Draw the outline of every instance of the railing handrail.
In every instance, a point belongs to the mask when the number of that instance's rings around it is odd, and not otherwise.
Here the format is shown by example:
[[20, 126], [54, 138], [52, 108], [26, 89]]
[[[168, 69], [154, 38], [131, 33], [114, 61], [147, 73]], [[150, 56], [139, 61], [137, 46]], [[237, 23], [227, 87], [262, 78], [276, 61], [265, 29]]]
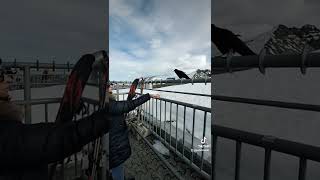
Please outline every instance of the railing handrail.
[[[211, 83], [211, 77], [207, 77], [209, 78], [205, 78], [189, 79], [179, 79], [171, 80], [173, 79], [168, 80], [164, 79], [160, 80], [148, 80], [143, 83], [148, 84], [155, 83], [153, 84], [160, 83], [180, 83], [184, 84], [189, 83]], [[113, 83], [124, 83], [125, 81], [121, 82], [123, 81], [110, 81]], [[131, 84], [133, 82], [129, 81], [127, 83]]]
[[147, 88], [143, 90], [159, 91], [162, 92], [167, 92], [180, 94], [193, 95], [199, 96], [212, 97], [210, 96], [212, 95], [208, 94], [195, 93], [185, 92], [174, 91], [166, 90], [154, 89], [149, 89]]
[[[30, 105], [48, 104], [53, 103], [58, 103], [60, 102], [62, 98], [61, 97], [59, 98], [46, 98], [32, 99], [29, 101], [28, 101]], [[16, 104], [21, 105], [27, 104], [27, 101], [25, 100], [13, 100], [15, 101], [11, 101]]]
[[283, 153], [293, 155], [298, 157], [302, 157], [319, 162], [320, 162], [320, 147], [305, 144], [274, 137], [272, 136], [263, 135], [244, 131], [222, 126], [217, 125], [213, 125], [213, 130], [214, 128], [213, 135], [216, 136], [231, 139], [249, 144], [261, 147], [266, 148]]
[[26, 62], [10, 62], [6, 61], [8, 62], [2, 62], [2, 66], [6, 67], [19, 68], [24, 68], [25, 66], [29, 66], [31, 68], [39, 68], [48, 69], [52, 69], [54, 65], [54, 69], [72, 69], [74, 65], [75, 64], [69, 64], [69, 66], [66, 62], [66, 64], [56, 63], [48, 63]]
[[[171, 102], [180, 105], [188, 107], [193, 108], [206, 112], [211, 112], [211, 108], [209, 108], [193, 104], [182, 102], [174, 100], [163, 98], [159, 98], [159, 100], [162, 100], [166, 102]], [[29, 102], [30, 105], [47, 104], [53, 103], [57, 103], [61, 101], [62, 98], [60, 97], [58, 98], [49, 98], [31, 99]], [[91, 104], [97, 104], [98, 102], [98, 100], [91, 99], [86, 97], [82, 97], [83, 100]], [[26, 104], [27, 101], [23, 100], [15, 100], [14, 103], [21, 105]], [[129, 94], [127, 93], [120, 93], [123, 94]], [[139, 94], [141, 93], [136, 93]]]
[[192, 108], [206, 112], [212, 113], [211, 112], [211, 108], [206, 107], [193, 104], [183, 102], [169, 99], [164, 98], [160, 98], [157, 100], [161, 100], [167, 102], [172, 102], [172, 103], [188, 107]]
[[280, 108], [295, 109], [300, 110], [313, 111], [320, 112], [320, 105], [308, 104], [300, 103], [286, 102], [282, 101], [266, 100], [257, 99], [249, 98], [243, 98], [231, 96], [213, 95], [212, 94], [212, 98], [213, 100], [231, 102], [240, 103], [257, 105], [266, 106], [276, 107]]
[[[60, 102], [62, 98], [63, 97], [60, 97], [56, 98], [43, 98], [35, 99], [31, 99], [29, 102], [30, 105], [49, 104], [54, 103], [60, 103]], [[99, 101], [94, 99], [91, 99], [86, 97], [82, 97], [82, 99], [86, 102], [90, 103], [91, 104], [98, 104]], [[16, 100], [12, 101], [12, 102], [19, 105], [23, 105], [27, 103], [27, 101], [25, 100]]]
[[211, 83], [211, 77], [209, 77], [207, 78], [191, 79], [183, 79], [167, 80], [165, 79], [159, 80], [146, 81], [144, 82], [148, 84], [153, 83], [179, 83], [183, 84], [190, 83]]
[[308, 54], [307, 55], [306, 53], [304, 58], [303, 54], [294, 54], [272, 55], [266, 55], [262, 57], [258, 55], [244, 56], [235, 56], [231, 58], [228, 63], [227, 58], [217, 57], [212, 58], [212, 70], [217, 69], [224, 69], [231, 68], [235, 67], [236, 68], [258, 68], [261, 64], [261, 58], [263, 58], [263, 67], [267, 68], [269, 67], [278, 68], [282, 68], [301, 67], [302, 64], [303, 66], [303, 60], [306, 66], [304, 67], [320, 67], [320, 63], [319, 59], [320, 57], [320, 53], [312, 53], [312, 52]]
[[[211, 108], [206, 107], [197, 105], [196, 104], [192, 104], [179, 101], [168, 99], [159, 97], [161, 98], [157, 99], [160, 100], [167, 102], [172, 102], [172, 103], [188, 107], [197, 109], [202, 111], [211, 113]], [[129, 94], [127, 93], [122, 93], [118, 95], [125, 94]], [[140, 95], [142, 94], [140, 93], [135, 93]], [[117, 95], [117, 93], [114, 94]]]

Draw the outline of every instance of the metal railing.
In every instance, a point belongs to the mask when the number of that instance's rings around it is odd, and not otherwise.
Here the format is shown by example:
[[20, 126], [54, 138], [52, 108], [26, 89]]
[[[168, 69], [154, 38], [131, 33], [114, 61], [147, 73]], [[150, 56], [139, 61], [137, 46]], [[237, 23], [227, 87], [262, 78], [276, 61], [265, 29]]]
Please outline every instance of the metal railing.
[[[9, 75], [13, 81], [10, 85], [10, 89], [13, 90], [24, 89], [26, 84], [30, 85], [31, 88], [44, 87], [48, 86], [65, 84], [66, 81], [68, 77], [68, 72], [72, 69], [74, 65], [68, 62], [65, 64], [56, 64], [54, 60], [52, 63], [40, 63], [38, 59], [36, 62], [19, 62], [15, 59], [11, 62], [3, 62], [2, 65], [5, 68], [11, 68], [15, 69], [18, 73], [14, 74], [9, 74]], [[55, 73], [43, 74], [42, 70], [50, 70]], [[67, 74], [66, 72], [59, 72], [55, 70], [67, 70]], [[24, 79], [28, 79], [29, 81], [30, 82], [25, 82]], [[20, 73], [19, 70], [23, 70], [23, 73]], [[34, 71], [30, 72], [32, 71], [30, 70], [36, 70]]]
[[[202, 120], [204, 124], [203, 127], [203, 135], [199, 138], [203, 138], [208, 130], [207, 125], [208, 117], [211, 110], [208, 108], [162, 98], [158, 100], [157, 99], [155, 104], [156, 108], [155, 110], [156, 114], [150, 112], [144, 111], [143, 122], [147, 124], [154, 135], [158, 137], [163, 142], [172, 150], [195, 170], [197, 171], [207, 179], [210, 179], [210, 168], [211, 164], [210, 161], [204, 159], [204, 153], [199, 154], [192, 151], [196, 139], [195, 136], [195, 124], [197, 120], [195, 117], [197, 111], [202, 111], [204, 115]], [[44, 105], [44, 123], [53, 122], [49, 120], [49, 105], [54, 104], [59, 104], [61, 99], [62, 98], [35, 99], [31, 99], [31, 87], [34, 87], [30, 79], [37, 76], [31, 74], [31, 69], [38, 68], [46, 68], [51, 67], [54, 69], [67, 69], [71, 68], [70, 65], [60, 65], [47, 63], [42, 65], [38, 62], [34, 64], [30, 63], [15, 63], [17, 64], [4, 63], [5, 66], [17, 67], [23, 69], [23, 78], [24, 100], [14, 102], [24, 106], [25, 110], [25, 123], [30, 124], [32, 123], [32, 106], [37, 105]], [[176, 126], [170, 126], [170, 131], [168, 132], [165, 125], [163, 130], [161, 124], [162, 113], [167, 111], [162, 111], [162, 101], [165, 107], [170, 103], [171, 109], [172, 110], [172, 105], [176, 105], [178, 112], [181, 105], [184, 109], [183, 118], [182, 140], [177, 136], [181, 134], [178, 127], [179, 116], [177, 111], [175, 115], [176, 119]], [[186, 128], [186, 109], [191, 107], [192, 115], [192, 122], [191, 145], [187, 146], [186, 132], [188, 131]], [[89, 109], [86, 113], [79, 116], [74, 116], [74, 120], [78, 120], [80, 118], [88, 115], [97, 108], [98, 101], [93, 99], [83, 98]], [[210, 82], [209, 78], [202, 80], [168, 80], [166, 83], [186, 83]], [[72, 155], [74, 162], [74, 170], [72, 174], [73, 176], [77, 176], [79, 171], [78, 157], [79, 153]], [[60, 167], [60, 179], [64, 179], [65, 175], [64, 162]], [[159, 110], [160, 120], [158, 120], [158, 105], [160, 102]], [[152, 102], [152, 109], [154, 109], [154, 100], [151, 100], [149, 104]], [[176, 136], [169, 134], [174, 132]], [[172, 112], [170, 112], [170, 116], [172, 119]], [[92, 147], [89, 144], [86, 148]], [[192, 94], [195, 95], [202, 95], [200, 94]], [[154, 82], [148, 82], [151, 84]], [[175, 127], [175, 131], [174, 131], [173, 127]]]
[[298, 180], [305, 180], [306, 174], [307, 160], [312, 160], [320, 163], [320, 147], [313, 146], [309, 145], [286, 140], [278, 138], [271, 136], [267, 136], [259, 134], [247, 132], [243, 131], [216, 125], [213, 125], [213, 160], [213, 171], [212, 176], [215, 180], [215, 161], [217, 145], [217, 138], [220, 137], [234, 140], [236, 142], [235, 175], [235, 179], [238, 180], [240, 177], [241, 153], [242, 149], [242, 144], [244, 143], [264, 148], [265, 152], [264, 157], [264, 170], [263, 179], [266, 180], [270, 179], [270, 171], [271, 159], [272, 151], [275, 151], [295, 156], [299, 158], [299, 171]]
[[[230, 139], [236, 142], [235, 146], [236, 150], [235, 157], [234, 179], [240, 180], [241, 152], [243, 143], [253, 145], [259, 147], [264, 148], [264, 169], [263, 180], [270, 180], [270, 168], [272, 151], [275, 151], [294, 156], [299, 157], [299, 169], [298, 180], [305, 180], [306, 178], [307, 161], [310, 160], [320, 162], [320, 148], [318, 147], [286, 140], [270, 136], [252, 133], [216, 125], [212, 126], [213, 141], [212, 174], [212, 178], [215, 179], [216, 163], [217, 137]], [[259, 68], [259, 70], [263, 75], [265, 72], [265, 68], [295, 68], [299, 66], [301, 73], [305, 74], [307, 67], [320, 67], [320, 53], [309, 53], [305, 51], [302, 55], [266, 55], [262, 52], [257, 56], [244, 56], [232, 57], [228, 59], [222, 58], [216, 58], [212, 59], [212, 66], [213, 74], [217, 74], [251, 69], [252, 68]], [[320, 105], [298, 103], [266, 100], [218, 95], [212, 95], [212, 100], [236, 103], [252, 104], [256, 105], [267, 106], [300, 110], [320, 112]]]
[[[25, 102], [24, 106], [25, 110], [25, 122], [27, 123], [31, 123], [31, 103], [30, 105], [31, 99], [31, 87], [33, 87], [31, 80], [34, 75], [31, 74], [31, 69], [42, 67], [42, 65], [37, 62], [36, 65], [33, 65], [29, 63], [16, 63], [16, 61], [13, 65], [9, 63], [7, 62], [3, 62], [3, 66], [6, 67], [10, 67], [10, 65], [12, 65], [14, 67], [18, 67], [22, 69], [23, 69], [23, 75], [22, 75], [20, 80], [22, 81], [23, 80], [23, 84], [13, 84], [13, 87], [11, 88], [18, 87], [23, 87], [24, 91], [24, 98]], [[54, 70], [55, 68], [60, 69], [65, 69], [70, 67], [65, 65], [61, 65], [57, 67], [56, 68], [54, 62], [52, 65]], [[44, 67], [48, 66], [46, 65], [48, 64], [43, 64]]]
[[[205, 83], [203, 84], [211, 83], [211, 78], [209, 77], [207, 78], [188, 79], [178, 79], [174, 80], [168, 79], [161, 80], [163, 79], [157, 80], [148, 80], [144, 82], [144, 89], [150, 88], [149, 89], [165, 87], [166, 86], [178, 85], [187, 84], [192, 83], [190, 84], [199, 83]], [[110, 81], [115, 84], [116, 84], [117, 89], [124, 89], [129, 88], [132, 82], [125, 82], [125, 85], [123, 82], [119, 81]], [[142, 85], [138, 84], [138, 87], [141, 88], [141, 86]]]
[[[209, 108], [198, 106], [191, 104], [181, 102], [163, 98], [158, 99], [153, 99], [146, 103], [142, 107], [143, 112], [142, 120], [155, 136], [159, 138], [172, 152], [174, 152], [196, 171], [202, 175], [207, 179], [210, 179], [211, 171], [211, 164], [210, 160], [204, 160], [204, 153], [205, 149], [203, 148], [200, 155], [195, 153], [194, 149], [197, 149], [195, 142], [195, 123], [203, 122], [202, 137], [198, 139], [198, 143], [204, 138], [208, 130], [207, 126], [208, 118], [208, 114], [211, 114], [211, 109]], [[188, 131], [186, 128], [186, 116], [187, 108], [190, 108], [192, 112], [192, 129]], [[190, 135], [191, 132], [191, 144], [187, 144], [186, 137], [187, 131]], [[196, 118], [196, 111], [203, 111], [203, 118]], [[183, 116], [182, 120], [179, 117], [179, 107], [183, 107]], [[179, 121], [183, 122], [182, 129], [182, 133], [179, 125]], [[169, 119], [167, 116], [167, 109], [169, 109]], [[175, 112], [173, 114], [173, 106], [175, 106]], [[172, 121], [175, 121], [175, 125], [171, 125]], [[181, 133], [183, 138], [181, 140]], [[169, 120], [169, 123], [166, 121]]]
[[304, 51], [302, 55], [297, 54], [275, 55], [267, 55], [261, 51], [260, 55], [244, 56], [236, 56], [229, 58], [216, 57], [212, 58], [212, 70], [213, 74], [217, 74], [241, 70], [246, 70], [250, 68], [259, 68], [259, 71], [264, 74], [265, 72], [265, 68], [300, 68], [301, 73], [305, 74], [307, 68], [311, 68], [320, 67], [320, 53], [315, 53]]
[[198, 79], [183, 79], [169, 80], [167, 79], [163, 80], [161, 79], [159, 80], [145, 81], [145, 84], [163, 84], [161, 83], [168, 84], [178, 84], [195, 83], [211, 83], [211, 78], [202, 78]]
[[[156, 100], [153, 99], [142, 105], [141, 108], [143, 111], [141, 119], [157, 138], [161, 140], [168, 148], [182, 159], [195, 170], [205, 177], [206, 179], [210, 179], [211, 162], [205, 159], [204, 158], [204, 150], [199, 154], [191, 151], [194, 146], [194, 132], [195, 134], [194, 127], [197, 120], [196, 117], [196, 111], [203, 111], [204, 115], [202, 120], [203, 122], [203, 137], [205, 136], [207, 128], [208, 114], [211, 111], [210, 108], [203, 107], [181, 102], [168, 99], [161, 98]], [[68, 163], [60, 165], [58, 169], [61, 172], [55, 175], [60, 179], [64, 179], [71, 176], [79, 176], [81, 171], [81, 162], [79, 162], [79, 156], [82, 153], [76, 153], [65, 159], [71, 159], [72, 161]], [[54, 121], [48, 119], [49, 105], [54, 104], [59, 104], [62, 98], [47, 98], [45, 99], [35, 99], [28, 101], [22, 100], [13, 102], [20, 105], [30, 104], [30, 110], [35, 105], [44, 105], [44, 121], [40, 121], [46, 123]], [[97, 110], [98, 105], [98, 101], [88, 98], [83, 98], [86, 106], [86, 114], [81, 113], [81, 115], [74, 116], [74, 120], [76, 121], [89, 115], [94, 111]], [[186, 131], [186, 108], [192, 108], [192, 132], [191, 145], [185, 141]], [[178, 112], [173, 113], [173, 106], [182, 106], [184, 110], [183, 115], [183, 136], [182, 140], [178, 138], [181, 133], [178, 129], [178, 124], [179, 118], [173, 118], [178, 116]], [[175, 126], [166, 126], [166, 118], [170, 115], [169, 121], [175, 120]], [[170, 114], [163, 116], [163, 110], [159, 104], [160, 102], [165, 106], [164, 113], [166, 113], [170, 106]], [[93, 142], [84, 147], [89, 152]], [[150, 112], [151, 108], [155, 114]], [[154, 106], [159, 107], [154, 110]], [[66, 170], [72, 168], [73, 170], [68, 170], [66, 173]], [[147, 104], [153, 104], [148, 107]], [[29, 123], [33, 123], [31, 120]], [[160, 124], [163, 123], [163, 126]]]
[[70, 64], [69, 61], [65, 64], [57, 63], [56, 64], [54, 60], [50, 63], [40, 63], [39, 60], [35, 60], [35, 62], [18, 62], [15, 58], [12, 62], [8, 61], [2, 63], [4, 67], [14, 68], [25, 69], [23, 68], [28, 67], [30, 68], [39, 70], [40, 69], [51, 69], [54, 71], [57, 69], [64, 69], [69, 71], [73, 68], [74, 64]]
[[[31, 74], [30, 77], [30, 84], [31, 88], [38, 88], [52, 86], [57, 85], [61, 85], [66, 83], [68, 76], [68, 74], [53, 74], [45, 75]], [[15, 90], [24, 89], [24, 84], [22, 81], [24, 78], [24, 76], [20, 74], [18, 75], [11, 75], [11, 77], [13, 80], [12, 84], [11, 82], [10, 85], [10, 90]]]
[[[151, 132], [158, 139], [169, 149], [194, 170], [201, 174], [206, 179], [211, 179], [211, 163], [210, 159], [204, 159], [204, 152], [207, 152], [207, 157], [211, 155], [203, 145], [198, 154], [196, 150], [197, 148], [195, 141], [200, 145], [201, 140], [205, 138], [207, 131], [210, 135], [210, 124], [211, 109], [206, 107], [196, 105], [164, 98], [154, 99], [152, 98], [138, 108], [142, 112], [140, 118], [141, 121]], [[190, 95], [210, 97], [208, 94], [203, 94], [183, 92], [154, 89], [146, 89], [144, 90], [158, 91]], [[200, 137], [195, 137], [195, 124], [202, 124]], [[119, 89], [116, 89], [117, 100], [125, 100], [127, 93], [119, 93]], [[186, 124], [191, 124], [191, 129], [186, 128]], [[175, 168], [169, 167], [170, 170]], [[163, 161], [167, 161], [164, 157]]]
[[[73, 177], [77, 177], [80, 175], [81, 169], [82, 171], [81, 166], [83, 162], [79, 161], [79, 156], [83, 155], [82, 154], [81, 152], [78, 152], [64, 159], [67, 160], [71, 160], [71, 162], [61, 164], [58, 168], [60, 172], [55, 175], [57, 180], [58, 179], [62, 179]], [[49, 121], [49, 105], [56, 104], [60, 104], [61, 98], [45, 98], [41, 99], [33, 99], [29, 101], [24, 100], [12, 101], [15, 103], [19, 105], [24, 105], [28, 104], [30, 105], [30, 109], [31, 111], [32, 106], [37, 105], [43, 105], [44, 107], [44, 121], [37, 121], [37, 123], [45, 123], [54, 122], [54, 119], [53, 121]], [[87, 98], [83, 98], [87, 108], [80, 113], [82, 115], [75, 115], [73, 119], [75, 121], [90, 115], [93, 112], [98, 109], [98, 100], [95, 100]], [[90, 152], [93, 145], [94, 141], [84, 146], [82, 151], [85, 150], [88, 152]], [[71, 169], [69, 168], [74, 168], [70, 171], [66, 172], [66, 169]], [[31, 123], [32, 124], [34, 122], [30, 121], [25, 123]], [[37, 109], [39, 108], [41, 107], [37, 107]], [[30, 116], [31, 116], [31, 112], [30, 112]], [[102, 176], [101, 179], [103, 179]]]
[[[24, 106], [25, 117], [24, 122], [27, 124], [35, 123], [32, 120], [32, 106], [44, 105], [44, 114], [43, 121], [37, 121], [37, 123], [44, 122], [42, 123], [54, 122], [54, 119], [49, 120], [49, 105], [60, 105], [61, 98], [32, 99], [31, 98], [31, 87], [41, 87], [51, 85], [65, 84], [67, 78], [67, 74], [51, 75], [49, 74], [44, 76], [40, 75], [38, 71], [34, 72], [31, 72], [31, 69], [48, 68], [52, 68], [53, 72], [57, 69], [64, 69], [71, 70], [73, 65], [68, 64], [61, 64], [49, 63], [39, 63], [39, 60], [35, 63], [22, 63], [14, 61], [13, 63], [5, 62], [4, 61], [2, 65], [6, 68], [18, 68], [22, 70], [22, 74], [19, 73], [11, 75], [14, 78], [19, 78], [19, 82], [11, 84], [11, 90], [18, 89], [24, 89], [24, 100], [13, 101], [16, 103]], [[79, 175], [81, 163], [78, 161], [78, 157], [82, 153], [75, 153], [75, 154], [65, 159], [70, 159], [74, 161], [73, 165], [74, 167], [73, 171], [68, 170], [66, 173], [64, 169], [72, 168], [72, 163], [62, 163], [58, 168], [60, 173], [56, 174], [56, 179], [63, 179], [72, 177], [76, 177]], [[98, 101], [95, 100], [85, 99], [86, 103], [87, 103], [89, 108], [92, 107], [87, 113], [80, 116], [74, 116], [74, 120], [88, 116], [91, 112], [97, 108]], [[93, 141], [83, 148], [88, 150], [92, 145]], [[101, 177], [101, 179], [105, 179], [107, 177]], [[46, 79], [42, 79], [43, 76]], [[39, 110], [39, 107], [35, 108]], [[41, 81], [44, 80], [45, 82]]]

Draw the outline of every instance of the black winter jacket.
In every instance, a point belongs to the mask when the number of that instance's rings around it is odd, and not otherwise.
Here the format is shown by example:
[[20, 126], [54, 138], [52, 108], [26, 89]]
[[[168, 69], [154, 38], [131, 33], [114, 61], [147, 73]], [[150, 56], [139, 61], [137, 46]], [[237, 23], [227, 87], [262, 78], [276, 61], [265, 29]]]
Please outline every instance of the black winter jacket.
[[124, 104], [120, 102], [112, 102], [105, 111], [96, 112], [89, 116], [79, 120], [65, 123], [60, 125], [53, 123], [23, 124], [19, 121], [11, 119], [7, 116], [0, 116], [0, 180], [44, 180], [48, 178], [48, 164], [60, 161], [73, 154], [80, 151], [83, 146], [108, 132], [110, 128], [110, 118], [107, 113], [111, 112], [114, 114], [122, 114], [134, 109], [134, 103], [128, 103]]
[[[124, 113], [127, 113], [133, 110], [137, 107], [148, 101], [150, 98], [150, 94], [146, 94], [134, 100], [130, 101], [116, 101], [110, 100], [110, 106], [114, 108], [110, 108], [111, 121], [110, 125], [109, 138], [109, 145], [110, 157], [109, 162], [110, 168], [112, 168], [116, 167], [127, 160], [130, 157], [131, 153], [131, 149], [128, 136], [128, 129], [127, 125], [125, 121]], [[120, 112], [125, 112], [121, 114], [120, 113]], [[118, 104], [116, 105], [113, 104]]]
[[81, 150], [81, 147], [108, 132], [109, 128], [109, 118], [105, 112], [97, 112], [83, 119], [66, 123], [59, 126], [54, 123], [24, 124], [18, 121], [0, 118], [0, 180], [8, 179], [31, 180], [41, 179], [43, 180], [47, 179], [47, 170], [48, 164], [59, 161]]

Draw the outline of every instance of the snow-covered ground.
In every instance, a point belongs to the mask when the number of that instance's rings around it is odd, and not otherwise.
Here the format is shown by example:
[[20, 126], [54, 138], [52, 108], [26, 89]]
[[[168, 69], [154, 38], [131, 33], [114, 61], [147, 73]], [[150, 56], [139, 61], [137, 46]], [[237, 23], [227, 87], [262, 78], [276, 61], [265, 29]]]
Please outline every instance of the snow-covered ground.
[[[172, 130], [171, 132], [174, 136], [175, 134], [176, 125], [178, 125], [177, 138], [182, 141], [183, 135], [184, 107], [179, 105], [178, 108], [178, 119], [176, 115], [176, 104], [172, 104], [172, 122], [164, 122], [169, 120], [170, 116], [170, 104], [166, 103], [166, 119], [165, 116], [165, 104], [162, 100], [161, 105], [162, 110], [161, 117], [161, 128], [166, 130], [169, 134], [170, 125]], [[210, 108], [211, 106], [211, 101], [210, 97], [180, 94], [148, 90], [144, 90], [144, 93], [158, 93], [163, 98], [169, 99], [205, 107]], [[31, 99], [50, 98], [55, 98], [62, 97], [64, 91], [65, 85], [58, 85], [60, 86], [55, 86], [43, 88], [32, 88], [31, 93]], [[161, 88], [159, 89], [166, 90], [184, 92], [188, 92], [204, 94], [211, 94], [211, 84], [197, 83], [193, 84], [188, 84], [178, 85]], [[199, 110], [195, 110], [194, 141], [194, 148], [196, 148], [200, 145], [200, 141], [203, 137], [204, 123], [204, 112]], [[189, 107], [186, 108], [185, 131], [185, 146], [191, 146], [192, 132], [193, 109]], [[32, 108], [32, 123], [45, 122], [44, 105], [34, 105]], [[157, 124], [160, 124], [160, 101], [158, 101], [158, 113], [156, 118], [156, 101], [152, 101], [145, 104], [145, 112], [149, 112], [149, 104], [153, 107], [154, 113], [154, 122], [157, 118]], [[98, 99], [98, 88], [91, 86], [86, 86], [83, 96], [89, 98]], [[49, 104], [48, 117], [48, 122], [54, 122], [59, 106], [59, 102], [54, 104]], [[207, 113], [206, 119], [205, 136], [207, 138], [207, 142], [211, 142], [211, 113]], [[10, 92], [13, 100], [24, 100], [23, 90], [16, 90]], [[204, 153], [204, 157], [210, 159], [211, 151]], [[128, 93], [130, 89], [121, 89], [119, 93]], [[123, 96], [120, 94], [120, 100], [123, 100]], [[126, 95], [124, 97], [126, 100]]]

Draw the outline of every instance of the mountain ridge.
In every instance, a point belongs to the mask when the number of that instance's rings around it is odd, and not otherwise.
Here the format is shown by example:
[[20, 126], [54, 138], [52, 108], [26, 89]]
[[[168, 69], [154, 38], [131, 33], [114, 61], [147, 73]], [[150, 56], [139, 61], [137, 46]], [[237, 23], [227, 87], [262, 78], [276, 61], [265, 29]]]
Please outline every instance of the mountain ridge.
[[[243, 40], [255, 53], [259, 54], [262, 48], [266, 48], [266, 53], [271, 55], [282, 54], [302, 54], [304, 47], [308, 44], [311, 48], [315, 50], [320, 49], [320, 29], [314, 25], [310, 24], [306, 24], [300, 27], [293, 26], [289, 27], [283, 24], [280, 24], [275, 26], [270, 30], [257, 34], [254, 38]], [[220, 56], [221, 54], [215, 46], [216, 45], [212, 44], [212, 54], [216, 56]], [[236, 34], [242, 32], [233, 32]], [[235, 54], [236, 56], [239, 54]]]

